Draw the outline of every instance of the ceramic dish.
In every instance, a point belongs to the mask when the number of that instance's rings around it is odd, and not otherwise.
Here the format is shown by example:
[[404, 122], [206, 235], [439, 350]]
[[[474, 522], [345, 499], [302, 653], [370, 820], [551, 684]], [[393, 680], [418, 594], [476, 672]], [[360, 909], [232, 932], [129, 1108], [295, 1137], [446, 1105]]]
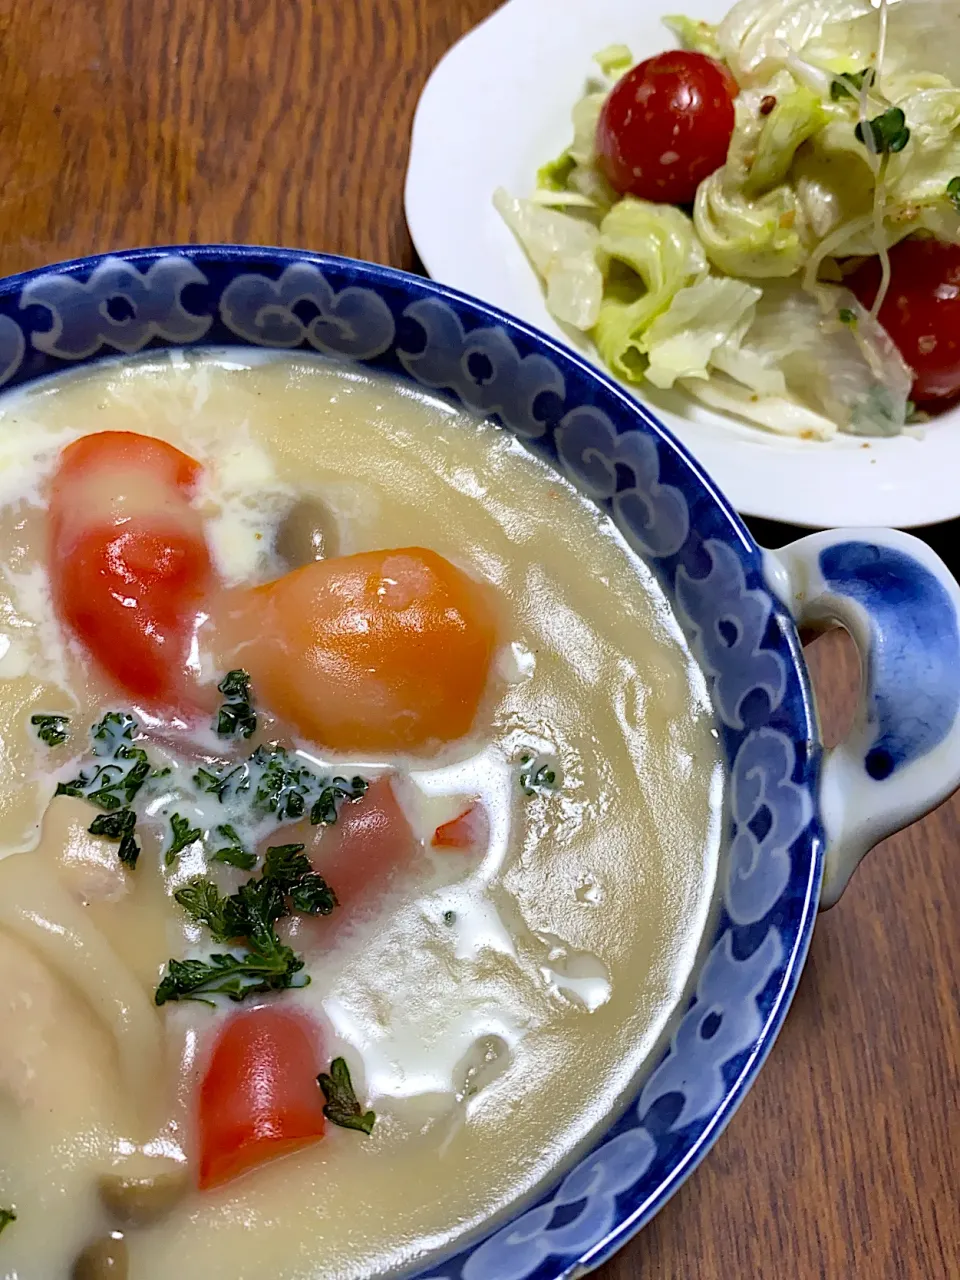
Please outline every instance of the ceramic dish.
[[[523, 252], [490, 201], [498, 186], [520, 197], [530, 192], [537, 168], [569, 144], [571, 109], [591, 72], [591, 54], [612, 43], [626, 43], [638, 60], [676, 45], [660, 16], [679, 7], [665, 3], [639, 6], [626, 0], [574, 0], [559, 6], [548, 0], [510, 0], [446, 54], [426, 85], [415, 118], [406, 191], [407, 220], [421, 260], [433, 278], [483, 298], [580, 349], [588, 359], [597, 359], [590, 343], [575, 331], [563, 332], [547, 311], [539, 284]], [[630, 391], [650, 405], [718, 482], [736, 509], [742, 513], [809, 527], [825, 528], [844, 524], [920, 526], [960, 515], [960, 495], [951, 479], [960, 460], [960, 408], [948, 412], [926, 426], [923, 438], [862, 439], [840, 435], [828, 443], [784, 439], [720, 416], [682, 396], [645, 385]], [[692, 0], [678, 9], [693, 18], [718, 22], [730, 7], [726, 0]]]
[[[713, 482], [644, 406], [563, 345], [485, 304], [431, 282], [383, 267], [288, 250], [192, 245], [85, 259], [0, 281], [0, 380], [9, 388], [122, 353], [206, 344], [314, 351], [396, 376], [494, 419], [597, 503], [656, 575], [707, 681], [730, 789], [714, 913], [667, 1046], [635, 1086], [621, 1114], [507, 1222], [489, 1223], [488, 1234], [418, 1272], [435, 1280], [557, 1280], [595, 1267], [649, 1220], [708, 1151], [750, 1086], [781, 1026], [800, 975], [818, 907], [834, 903], [866, 850], [946, 797], [960, 779], [960, 590], [935, 554], [907, 534], [860, 530], [812, 535], [773, 555], [758, 548]], [[821, 629], [840, 622], [853, 633], [867, 678], [851, 735], [833, 751], [824, 752], [796, 626]]]

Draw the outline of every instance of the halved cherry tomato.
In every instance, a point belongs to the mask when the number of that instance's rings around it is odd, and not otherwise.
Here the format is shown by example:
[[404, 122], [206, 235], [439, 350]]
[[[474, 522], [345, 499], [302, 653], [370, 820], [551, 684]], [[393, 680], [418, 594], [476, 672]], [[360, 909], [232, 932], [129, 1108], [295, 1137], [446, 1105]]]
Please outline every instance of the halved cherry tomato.
[[485, 807], [479, 802], [474, 802], [455, 818], [443, 824], [436, 829], [431, 843], [433, 847], [475, 851], [485, 849], [489, 839], [489, 820]]
[[360, 800], [342, 804], [336, 825], [329, 828], [314, 828], [315, 835], [310, 854], [313, 867], [325, 877], [337, 896], [339, 907], [330, 919], [334, 924], [375, 907], [397, 875], [411, 868], [422, 854], [422, 849], [398, 802], [389, 778], [383, 777], [374, 781]]
[[316, 1080], [322, 1064], [319, 1030], [305, 1014], [271, 1005], [233, 1016], [218, 1035], [199, 1093], [199, 1187], [205, 1190], [224, 1183], [260, 1165], [319, 1141], [325, 1132], [324, 1097]]
[[229, 655], [225, 664], [243, 666], [250, 674], [259, 700], [313, 743], [344, 752], [377, 753], [419, 750], [466, 735], [474, 721], [487, 681], [495, 640], [494, 620], [488, 590], [435, 552], [417, 547], [364, 553], [311, 563], [265, 586], [232, 593], [219, 626]]
[[[877, 317], [915, 374], [912, 392], [913, 400], [929, 409], [943, 408], [960, 394], [960, 246], [925, 238], [904, 240], [890, 250], [891, 283]], [[881, 272], [878, 258], [871, 258], [844, 281], [864, 306], [871, 308], [879, 287]]]
[[734, 100], [740, 90], [724, 64], [697, 52], [679, 50], [662, 53], [642, 62], [625, 74], [612, 89], [601, 110], [596, 137], [597, 162], [610, 184], [621, 195], [628, 194], [654, 202], [685, 204], [692, 202], [700, 182], [724, 164], [735, 123]]
[[133, 433], [112, 431], [87, 435], [64, 449], [51, 491], [49, 564], [54, 603], [61, 620], [80, 639], [96, 662], [127, 692], [150, 703], [176, 705], [181, 701], [186, 681], [186, 664], [197, 613], [212, 580], [212, 567], [199, 516], [188, 501], [201, 469], [195, 461], [165, 442]]

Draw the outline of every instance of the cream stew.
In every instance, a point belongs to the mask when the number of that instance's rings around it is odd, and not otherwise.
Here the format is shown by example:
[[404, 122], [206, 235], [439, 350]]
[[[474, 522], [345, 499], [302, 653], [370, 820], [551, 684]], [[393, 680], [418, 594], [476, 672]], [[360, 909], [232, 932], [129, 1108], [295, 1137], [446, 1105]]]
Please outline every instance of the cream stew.
[[209, 351], [109, 363], [0, 398], [0, 1219], [0, 1275], [8, 1280], [328, 1280], [389, 1274], [450, 1245], [531, 1191], [598, 1130], [659, 1041], [687, 983], [711, 906], [724, 799], [719, 750], [704, 682], [654, 578], [603, 515], [501, 430], [388, 379], [314, 358]]

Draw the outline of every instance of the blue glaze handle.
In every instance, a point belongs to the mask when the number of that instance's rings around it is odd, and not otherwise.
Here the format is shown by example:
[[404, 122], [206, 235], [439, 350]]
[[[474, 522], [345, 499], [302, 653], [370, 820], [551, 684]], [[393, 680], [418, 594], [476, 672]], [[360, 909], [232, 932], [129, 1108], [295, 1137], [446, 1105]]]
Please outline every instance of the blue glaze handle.
[[800, 625], [818, 632], [843, 625], [858, 646], [863, 676], [852, 730], [841, 744], [825, 754], [820, 785], [820, 812], [828, 840], [821, 906], [834, 905], [863, 856], [879, 841], [924, 815], [960, 786], [960, 587], [939, 557], [918, 539], [889, 529], [831, 530], [808, 536], [776, 552], [766, 552], [769, 579]]

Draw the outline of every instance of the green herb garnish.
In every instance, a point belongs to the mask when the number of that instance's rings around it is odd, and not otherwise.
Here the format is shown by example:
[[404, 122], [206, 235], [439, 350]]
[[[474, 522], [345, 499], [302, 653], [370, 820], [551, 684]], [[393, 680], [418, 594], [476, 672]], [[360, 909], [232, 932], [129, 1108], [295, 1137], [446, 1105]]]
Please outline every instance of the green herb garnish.
[[838, 317], [840, 322], [852, 328], [856, 327], [858, 317], [853, 309], [845, 307], [841, 307], [838, 312]]
[[202, 832], [200, 828], [191, 828], [188, 820], [182, 817], [178, 812], [171, 816], [170, 820], [172, 831], [171, 844], [165, 855], [165, 865], [170, 866], [174, 863], [181, 852], [202, 837]]
[[326, 1100], [324, 1115], [333, 1123], [341, 1127], [357, 1130], [367, 1135], [371, 1133], [376, 1118], [374, 1111], [364, 1111], [359, 1102], [353, 1087], [348, 1067], [344, 1058], [338, 1057], [331, 1062], [330, 1074], [322, 1073], [316, 1078]]
[[282, 990], [293, 986], [295, 977], [304, 967], [304, 961], [278, 939], [273, 924], [286, 913], [283, 894], [270, 880], [250, 880], [232, 897], [223, 897], [210, 881], [196, 880], [178, 890], [174, 896], [192, 918], [208, 927], [217, 942], [233, 942], [245, 948], [242, 954], [216, 953], [205, 960], [193, 959], [182, 961], [171, 959], [155, 994], [155, 1003], [160, 1006], [169, 1001], [196, 1000], [213, 1004], [207, 997], [221, 993], [238, 1002], [252, 995]]
[[91, 734], [95, 754], [102, 756], [113, 756], [123, 742], [132, 740], [137, 721], [130, 713], [110, 712], [105, 715], [102, 720], [92, 727]]
[[520, 758], [521, 769], [519, 777], [520, 784], [526, 796], [531, 797], [537, 794], [550, 794], [555, 790], [557, 779], [555, 770], [547, 763], [537, 765], [535, 759], [527, 754]]
[[67, 739], [68, 734], [65, 726], [69, 724], [69, 717], [62, 715], [34, 714], [30, 720], [30, 724], [36, 728], [37, 736], [41, 742], [50, 747], [62, 745]]
[[218, 690], [224, 695], [225, 701], [218, 714], [217, 733], [221, 736], [250, 738], [256, 730], [257, 720], [250, 694], [250, 678], [247, 672], [242, 669], [236, 669], [229, 672], [218, 685]]
[[[871, 120], [858, 122], [855, 129], [855, 137], [875, 154], [896, 153], [903, 150], [910, 138], [910, 131], [905, 122], [905, 114], [900, 107], [891, 107], [887, 111]], [[868, 134], [872, 141], [872, 146], [867, 142]]]
[[314, 872], [308, 858], [303, 853], [303, 843], [268, 847], [264, 858], [263, 877], [275, 883], [288, 898], [295, 909], [308, 915], [329, 915], [337, 904], [336, 896], [322, 876]]
[[956, 176], [949, 181], [946, 187], [946, 195], [953, 205], [956, 211], [960, 214], [960, 176]]
[[247, 881], [233, 895], [224, 896], [210, 880], [197, 879], [177, 890], [174, 897], [193, 919], [207, 927], [216, 941], [245, 947], [244, 954], [213, 954], [209, 960], [170, 961], [154, 998], [159, 1006], [171, 1000], [200, 999], [219, 993], [239, 1002], [250, 995], [289, 988], [305, 965], [302, 959], [280, 941], [273, 926], [293, 910], [313, 915], [331, 913], [337, 899], [322, 877], [313, 871], [301, 845], [268, 847], [261, 876]]
[[257, 749], [251, 758], [251, 763], [264, 768], [253, 799], [253, 808], [263, 815], [274, 814], [278, 821], [295, 820], [301, 817], [304, 813], [311, 783], [315, 781], [315, 775], [306, 767], [293, 763], [293, 758], [281, 747], [274, 746], [270, 748], [261, 747]]
[[249, 770], [247, 764], [239, 764], [231, 768], [226, 766], [220, 769], [200, 767], [193, 776], [193, 781], [200, 791], [214, 795], [223, 803], [229, 794], [237, 794], [249, 788]]
[[86, 799], [105, 811], [114, 811], [130, 805], [150, 774], [150, 765], [146, 752], [130, 743], [136, 722], [133, 717], [125, 713], [108, 713], [91, 731], [93, 754], [101, 759], [110, 758], [110, 764], [93, 764], [90, 772], [81, 771], [77, 777], [57, 786], [55, 795], [67, 795]]
[[17, 1220], [17, 1213], [12, 1209], [4, 1209], [0, 1208], [0, 1234], [9, 1225]]
[[845, 98], [856, 98], [864, 86], [872, 88], [876, 78], [876, 72], [874, 68], [867, 67], [859, 72], [847, 73], [840, 77], [834, 78], [831, 84], [830, 94], [832, 101], [839, 101]]
[[215, 834], [228, 843], [211, 855], [211, 860], [230, 865], [241, 870], [251, 870], [256, 866], [257, 858], [255, 854], [245, 849], [239, 836], [234, 827], [229, 824], [223, 824], [216, 827]]
[[330, 825], [336, 822], [340, 804], [345, 800], [353, 801], [360, 798], [367, 789], [368, 785], [365, 779], [356, 775], [349, 782], [341, 777], [335, 777], [321, 792], [310, 811], [310, 820], [313, 825], [323, 824]]
[[136, 816], [133, 810], [128, 807], [119, 810], [98, 815], [93, 821], [88, 829], [91, 834], [119, 842], [118, 855], [120, 862], [134, 870], [141, 852], [134, 835]]

